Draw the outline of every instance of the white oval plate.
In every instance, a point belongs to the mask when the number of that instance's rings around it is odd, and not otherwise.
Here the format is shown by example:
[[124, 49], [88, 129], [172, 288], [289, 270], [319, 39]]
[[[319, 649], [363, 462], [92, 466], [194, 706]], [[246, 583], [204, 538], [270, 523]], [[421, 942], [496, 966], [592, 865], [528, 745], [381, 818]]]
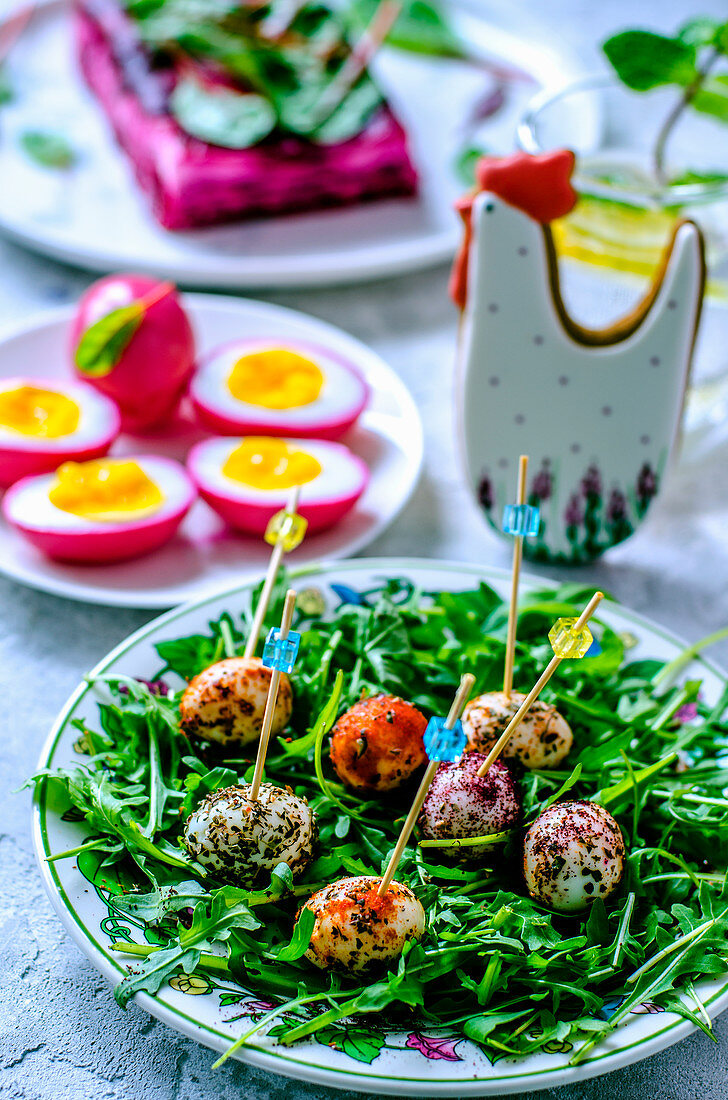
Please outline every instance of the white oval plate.
[[[310, 1039], [289, 1050], [262, 1036], [237, 1054], [243, 1061], [280, 1074], [323, 1085], [402, 1097], [499, 1095], [574, 1083], [643, 1059], [681, 1040], [695, 1030], [693, 1025], [672, 1013], [651, 1014], [645, 1008], [594, 1048], [591, 1056], [576, 1068], [568, 1066], [569, 1051], [539, 1053], [522, 1059], [504, 1059], [491, 1064], [479, 1048], [467, 1040], [449, 1040], [416, 1032], [384, 1032], [385, 1044], [368, 1064]], [[92, 890], [71, 859], [47, 864], [45, 857], [80, 845], [88, 831], [83, 825], [66, 821], [41, 797], [34, 811], [34, 843], [45, 885], [59, 918], [95, 967], [116, 984], [126, 973], [125, 958], [110, 952], [109, 943], [123, 935], [140, 941], [142, 932], [114, 910], [112, 897], [98, 888]], [[329, 607], [335, 607], [341, 597], [331, 589], [336, 584], [358, 592], [376, 589], [386, 577], [403, 576], [425, 589], [466, 590], [484, 579], [504, 595], [509, 591], [510, 575], [504, 571], [460, 564], [408, 559], [373, 559], [310, 567], [295, 574], [294, 587], [319, 587]], [[241, 993], [241, 988], [225, 981], [193, 995], [165, 985], [156, 996], [138, 994], [136, 1003], [174, 1029], [215, 1050], [224, 1050], [262, 1007], [252, 993], [231, 1006], [228, 999]], [[149, 677], [160, 666], [154, 643], [207, 629], [207, 623], [226, 610], [237, 616], [247, 601], [245, 585], [168, 613], [142, 628], [111, 652], [92, 673]], [[94, 719], [94, 691], [82, 683], [62, 710], [43, 751], [39, 767], [57, 767], [79, 762], [72, 746], [79, 734], [70, 724], [74, 718]], [[617, 631], [628, 631], [640, 640], [630, 655], [670, 660], [682, 647], [676, 638], [639, 615], [608, 602], [598, 614]], [[728, 975], [699, 983], [699, 995], [713, 1018], [728, 1005]], [[684, 674], [702, 677], [706, 702], [718, 697], [726, 677], [711, 663], [699, 658]], [[523, 578], [524, 588], [537, 584], [537, 578]], [[376, 1030], [376, 1018], [364, 1028]]]
[[[183, 296], [196, 332], [199, 353], [226, 341], [252, 335], [307, 339], [341, 354], [358, 367], [372, 388], [370, 404], [343, 441], [369, 465], [370, 483], [354, 509], [337, 526], [306, 539], [290, 557], [292, 565], [352, 555], [379, 535], [397, 516], [415, 488], [423, 458], [423, 429], [414, 401], [399, 377], [373, 351], [341, 330], [299, 312], [255, 301], [200, 294]], [[174, 606], [230, 585], [256, 577], [264, 570], [270, 551], [262, 540], [233, 533], [201, 499], [192, 508], [175, 538], [155, 553], [133, 560], [109, 565], [74, 565], [51, 561], [22, 538], [0, 515], [0, 572], [30, 586], [73, 599], [109, 605], [156, 609]], [[23, 375], [59, 380], [69, 375], [68, 354], [69, 332], [74, 306], [56, 309], [0, 340], [0, 377]], [[169, 431], [141, 437], [122, 435], [111, 450], [116, 454], [154, 452], [183, 461], [191, 445], [207, 435], [183, 418]]]
[[[464, 121], [488, 87], [488, 77], [460, 63], [384, 50], [377, 60], [377, 74], [407, 129], [422, 184], [418, 199], [383, 200], [343, 209], [248, 222], [197, 231], [171, 232], [161, 229], [151, 216], [124, 157], [113, 142], [105, 116], [80, 79], [72, 55], [67, 0], [54, 0], [42, 5], [13, 50], [9, 70], [17, 96], [4, 108], [0, 149], [0, 229], [16, 241], [52, 257], [97, 271], [128, 269], [155, 274], [189, 286], [237, 288], [330, 285], [401, 273], [443, 262], [452, 256], [461, 235], [451, 203], [464, 188], [452, 169]], [[532, 13], [520, 20], [506, 0], [491, 0], [478, 15], [458, 7], [450, 12], [459, 32], [475, 51], [517, 67], [532, 76], [533, 82], [511, 87], [508, 104], [487, 125], [487, 147], [510, 152], [519, 113], [539, 85], [553, 88], [584, 74], [584, 69], [547, 30], [538, 26]], [[79, 153], [79, 164], [70, 172], [53, 172], [30, 162], [18, 143], [25, 129], [53, 130], [65, 134]], [[435, 90], [447, 86], [445, 97]]]

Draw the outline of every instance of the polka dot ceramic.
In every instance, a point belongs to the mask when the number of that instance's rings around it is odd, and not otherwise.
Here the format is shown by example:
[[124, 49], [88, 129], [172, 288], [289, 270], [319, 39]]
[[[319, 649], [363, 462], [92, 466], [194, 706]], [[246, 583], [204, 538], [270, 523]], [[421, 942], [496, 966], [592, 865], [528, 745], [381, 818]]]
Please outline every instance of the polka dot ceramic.
[[701, 234], [692, 222], [679, 225], [664, 270], [640, 308], [610, 329], [595, 333], [577, 326], [568, 315], [562, 302], [550, 229], [490, 193], [477, 195], [472, 208], [472, 236], [468, 259], [468, 289], [459, 349], [459, 425], [467, 476], [487, 519], [500, 532], [503, 507], [510, 499], [519, 453], [530, 454], [529, 504], [541, 506], [539, 534], [524, 541], [524, 555], [536, 560], [576, 563], [590, 560], [630, 535], [640, 523], [659, 488], [677, 438], [704, 283], [704, 265]]

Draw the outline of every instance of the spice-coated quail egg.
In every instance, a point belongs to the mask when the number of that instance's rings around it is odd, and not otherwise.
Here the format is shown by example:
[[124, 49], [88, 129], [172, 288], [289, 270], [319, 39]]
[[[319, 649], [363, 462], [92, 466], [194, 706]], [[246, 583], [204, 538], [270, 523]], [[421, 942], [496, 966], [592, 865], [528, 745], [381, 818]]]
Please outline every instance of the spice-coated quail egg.
[[[537, 699], [517, 727], [503, 753], [505, 758], [517, 758], [526, 768], [545, 769], [557, 767], [570, 751], [573, 739], [572, 732], [568, 724], [555, 707]], [[525, 699], [525, 694], [513, 691], [508, 698], [503, 692], [491, 692], [476, 697], [469, 702], [463, 714], [463, 725], [468, 741], [466, 751], [489, 752]]]
[[306, 958], [320, 968], [360, 973], [379, 968], [398, 959], [408, 941], [422, 938], [425, 926], [425, 914], [419, 899], [407, 886], [392, 881], [382, 897], [377, 892], [381, 881], [378, 877], [360, 876], [340, 880], [318, 891], [302, 907], [315, 913], [315, 921]]
[[[505, 831], [512, 828], [518, 823], [521, 813], [521, 801], [516, 781], [508, 766], [498, 760], [494, 761], [485, 776], [481, 777], [476, 773], [487, 757], [479, 753], [468, 753], [458, 762], [440, 764], [424, 802], [418, 823], [422, 838], [436, 840], [477, 837]], [[438, 854], [455, 856], [466, 859], [476, 859], [492, 850], [493, 844], [468, 846], [439, 849]]]
[[247, 886], [269, 873], [281, 862], [287, 862], [294, 876], [301, 873], [312, 859], [317, 834], [314, 814], [305, 798], [299, 797], [288, 787], [282, 788], [269, 784], [261, 784], [257, 800], [250, 800], [248, 785], [233, 786], [215, 791], [205, 797], [187, 820], [184, 831], [184, 844], [190, 856], [221, 879], [236, 885]]
[[351, 789], [362, 791], [385, 791], [397, 788], [427, 761], [423, 737], [428, 722], [416, 707], [400, 698], [382, 693], [359, 701], [340, 717], [333, 728], [331, 744], [331, 761], [340, 779]]
[[[184, 733], [213, 742], [227, 749], [234, 749], [257, 739], [260, 735], [272, 670], [264, 666], [260, 658], [233, 657], [218, 661], [193, 678], [183, 693], [180, 703], [181, 727]], [[292, 690], [288, 675], [281, 673], [271, 732], [274, 736], [285, 728], [290, 718], [292, 709]]]
[[624, 841], [618, 824], [609, 812], [597, 803], [579, 800], [556, 803], [543, 812], [527, 831], [524, 844], [524, 873], [528, 890], [534, 899], [559, 912], [575, 912], [585, 909], [598, 897], [605, 899], [615, 890], [621, 880], [624, 866]]

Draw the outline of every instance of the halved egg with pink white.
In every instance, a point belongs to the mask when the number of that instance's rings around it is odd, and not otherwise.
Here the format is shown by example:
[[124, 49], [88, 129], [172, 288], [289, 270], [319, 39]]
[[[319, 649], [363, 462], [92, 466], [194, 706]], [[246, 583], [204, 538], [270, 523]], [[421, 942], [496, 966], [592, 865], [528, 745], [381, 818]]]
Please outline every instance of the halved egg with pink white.
[[363, 410], [368, 400], [368, 387], [360, 373], [348, 362], [329, 350], [305, 343], [251, 339], [228, 343], [216, 349], [200, 363], [191, 384], [190, 393], [198, 418], [205, 427], [220, 434], [233, 435], [257, 434], [307, 438], [336, 439], [352, 426]]
[[67, 462], [54, 473], [24, 478], [11, 487], [3, 499], [2, 508], [7, 521], [44, 553], [55, 559], [75, 562], [106, 563], [135, 557], [157, 549], [173, 536], [196, 497], [196, 490], [183, 466], [172, 460], [154, 455], [99, 459], [81, 463]]
[[298, 511], [308, 522], [310, 532], [322, 530], [340, 521], [361, 496], [368, 482], [369, 472], [364, 462], [342, 444], [318, 439], [284, 439], [277, 437], [248, 436], [241, 439], [215, 438], [203, 441], [194, 447], [188, 457], [188, 469], [202, 497], [230, 525], [245, 532], [258, 535], [263, 534], [271, 517], [285, 506], [292, 487], [301, 485]]
[[41, 380], [14, 377], [0, 380], [0, 488], [5, 488], [24, 477], [54, 470], [65, 460], [83, 461], [106, 454], [120, 430], [120, 415], [114, 402], [84, 383], [69, 382], [62, 385]]

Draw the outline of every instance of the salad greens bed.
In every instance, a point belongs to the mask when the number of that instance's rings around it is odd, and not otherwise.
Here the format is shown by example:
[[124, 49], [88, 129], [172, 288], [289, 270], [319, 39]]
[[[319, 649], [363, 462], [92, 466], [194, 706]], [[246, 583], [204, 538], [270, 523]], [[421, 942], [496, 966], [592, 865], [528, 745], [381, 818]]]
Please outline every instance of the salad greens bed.
[[[565, 917], [550, 912], [527, 897], [520, 875], [522, 829], [514, 830], [487, 867], [453, 863], [443, 850], [410, 843], [395, 876], [416, 891], [428, 915], [423, 941], [409, 945], [398, 965], [372, 982], [319, 972], [303, 958], [311, 931], [311, 914], [294, 926], [295, 911], [307, 896], [340, 876], [382, 873], [412, 798], [412, 789], [364, 800], [338, 783], [328, 761], [326, 736], [337, 715], [366, 692], [397, 693], [430, 714], [445, 714], [462, 672], [474, 672], [477, 692], [500, 688], [508, 607], [487, 584], [464, 593], [422, 593], [404, 579], [392, 579], [322, 619], [323, 601], [315, 589], [300, 593], [295, 627], [304, 635], [293, 679], [295, 706], [289, 734], [270, 747], [265, 778], [308, 797], [319, 819], [320, 851], [302, 879], [294, 883], [287, 864], [280, 864], [260, 890], [248, 891], [217, 881], [187, 857], [179, 838], [186, 817], [207, 792], [252, 778], [253, 757], [215, 761], [178, 731], [178, 700], [183, 682], [223, 655], [241, 653], [251, 614], [210, 622], [209, 633], [157, 644], [161, 666], [150, 683], [123, 678], [104, 679], [98, 727], [77, 720], [84, 764], [40, 773], [28, 782], [57, 784], [93, 831], [84, 845], [53, 860], [98, 848], [109, 874], [134, 885], [114, 903], [152, 928], [158, 943], [116, 945], [134, 959], [115, 996], [122, 1007], [139, 991], [154, 993], [178, 971], [221, 974], [280, 1002], [236, 1042], [238, 1047], [263, 1028], [287, 1045], [318, 1032], [319, 1039], [338, 1020], [377, 1010], [388, 1027], [419, 1021], [450, 1028], [481, 1045], [490, 1058], [529, 1053], [548, 1043], [577, 1043], [571, 1062], [577, 1062], [636, 1005], [648, 1001], [681, 1014], [710, 1035], [710, 1021], [693, 982], [728, 970], [728, 685], [714, 706], [702, 701], [699, 680], [679, 681], [697, 646], [670, 663], [628, 658], [634, 639], [599, 625], [600, 655], [563, 664], [542, 695], [562, 711], [575, 733], [574, 749], [560, 771], [526, 771], [521, 778], [525, 824], [560, 796], [595, 799], [617, 816], [628, 852], [623, 886], [606, 904], [598, 898], [585, 914]], [[514, 684], [529, 687], [552, 655], [546, 635], [557, 616], [578, 614], [591, 591], [566, 585], [527, 594], [521, 606]], [[270, 607], [269, 625], [279, 622], [286, 580], [281, 578]]]

